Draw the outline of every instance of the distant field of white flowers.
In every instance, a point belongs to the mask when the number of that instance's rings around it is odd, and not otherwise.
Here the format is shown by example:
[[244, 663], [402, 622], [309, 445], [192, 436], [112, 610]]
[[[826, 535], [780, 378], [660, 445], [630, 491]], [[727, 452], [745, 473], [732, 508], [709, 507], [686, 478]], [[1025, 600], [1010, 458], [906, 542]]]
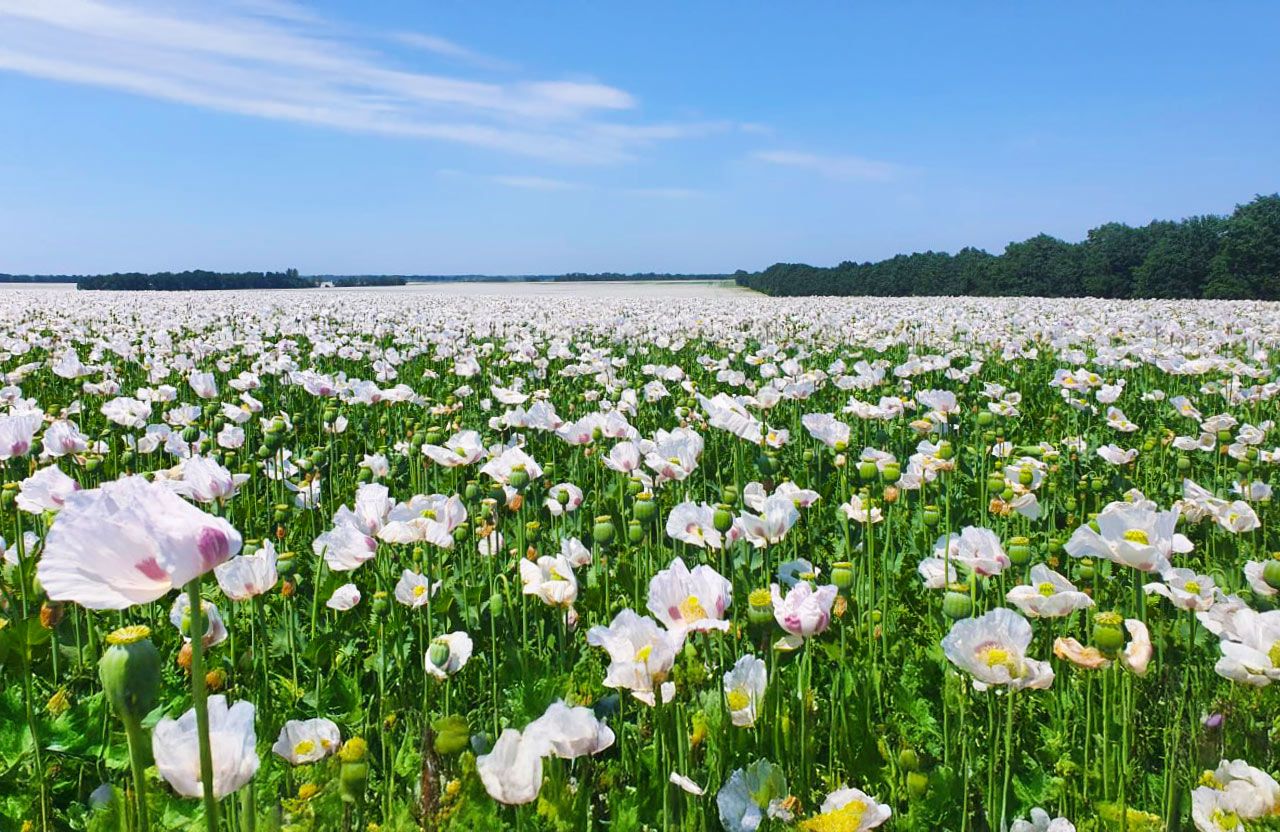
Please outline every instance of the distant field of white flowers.
[[665, 295], [649, 288], [513, 296], [416, 290], [172, 293], [0, 292], [0, 534], [0, 830], [157, 830], [869, 830], [1060, 832], [1276, 829], [1280, 819], [1280, 517], [1272, 493], [1280, 463], [1280, 304], [1009, 299], [771, 299], [717, 286]]

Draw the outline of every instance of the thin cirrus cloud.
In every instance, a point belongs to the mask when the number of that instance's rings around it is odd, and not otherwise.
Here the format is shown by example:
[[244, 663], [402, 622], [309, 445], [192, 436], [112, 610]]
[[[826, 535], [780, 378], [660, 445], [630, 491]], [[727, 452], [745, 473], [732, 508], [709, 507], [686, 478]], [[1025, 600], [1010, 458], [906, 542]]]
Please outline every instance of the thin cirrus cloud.
[[848, 155], [826, 155], [795, 151], [775, 150], [755, 152], [751, 158], [757, 161], [775, 165], [811, 171], [825, 178], [838, 180], [888, 181], [897, 177], [902, 171], [901, 167], [892, 163]]
[[486, 182], [505, 187], [523, 190], [549, 192], [592, 192], [616, 195], [679, 200], [706, 196], [706, 192], [695, 189], [679, 187], [657, 187], [623, 188], [602, 187], [582, 182], [537, 175], [499, 174], [479, 175], [451, 168], [437, 170], [438, 175], [446, 178]]
[[513, 70], [517, 68], [513, 63], [481, 54], [454, 42], [438, 36], [414, 32], [396, 32], [391, 35], [392, 40], [411, 47], [429, 52], [455, 61], [482, 69], [498, 71]]
[[[157, 0], [0, 0], [0, 70], [67, 83], [91, 85], [232, 114], [296, 122], [347, 131], [447, 141], [561, 162], [604, 165], [634, 158], [639, 150], [658, 142], [704, 135], [720, 125], [617, 122], [608, 117], [636, 112], [639, 103], [627, 91], [593, 81], [521, 78], [499, 83], [407, 69], [330, 21], [323, 20], [285, 0], [239, 0], [224, 5]], [[463, 62], [492, 61], [452, 42], [424, 35], [415, 40], [419, 48]]]

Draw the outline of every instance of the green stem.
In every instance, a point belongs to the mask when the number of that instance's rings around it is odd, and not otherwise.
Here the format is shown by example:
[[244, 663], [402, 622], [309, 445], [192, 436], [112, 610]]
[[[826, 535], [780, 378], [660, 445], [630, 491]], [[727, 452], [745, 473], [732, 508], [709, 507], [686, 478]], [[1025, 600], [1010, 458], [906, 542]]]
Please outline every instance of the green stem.
[[136, 805], [138, 828], [141, 832], [150, 832], [149, 811], [146, 798], [145, 772], [147, 766], [146, 755], [146, 736], [138, 719], [126, 715], [123, 719], [125, 725]]
[[190, 603], [192, 659], [191, 668], [193, 702], [197, 726], [201, 777], [207, 829], [211, 832], [218, 832], [218, 803], [214, 794], [212, 752], [211, 747], [204, 667], [203, 640], [206, 627], [200, 594], [201, 577], [197, 576], [188, 583], [186, 589]]

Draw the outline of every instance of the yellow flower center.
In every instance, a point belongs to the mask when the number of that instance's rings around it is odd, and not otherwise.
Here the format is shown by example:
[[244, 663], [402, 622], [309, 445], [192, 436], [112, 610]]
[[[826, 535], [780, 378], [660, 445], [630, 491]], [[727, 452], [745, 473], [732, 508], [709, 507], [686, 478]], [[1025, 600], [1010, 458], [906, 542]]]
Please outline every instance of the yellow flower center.
[[1130, 529], [1124, 532], [1123, 537], [1125, 540], [1143, 545], [1150, 545], [1149, 536], [1145, 530], [1139, 529]]
[[423, 585], [415, 585], [412, 590], [412, 593], [415, 598], [420, 598], [425, 592], [427, 588]]
[[1011, 677], [1016, 678], [1019, 674], [1019, 663], [1011, 652], [1003, 647], [995, 646], [989, 646], [981, 649], [978, 653], [978, 657], [988, 668], [1005, 667]]
[[1196, 581], [1187, 581], [1184, 585], [1185, 591], [1191, 594], [1199, 595], [1201, 591], [1200, 584]]
[[637, 662], [647, 662], [647, 661], [651, 654], [653, 649], [652, 645], [646, 645], [636, 651], [635, 658]]
[[150, 629], [145, 625], [132, 625], [115, 630], [106, 637], [107, 642], [111, 645], [128, 645], [150, 637]]
[[315, 743], [311, 740], [303, 740], [296, 745], [294, 749], [295, 756], [301, 756], [309, 754], [315, 750]]
[[682, 619], [687, 622], [693, 622], [705, 619], [709, 617], [707, 613], [696, 596], [690, 595], [679, 605], [679, 609]]
[[1280, 667], [1280, 641], [1276, 641], [1270, 648], [1268, 652], [1268, 657], [1273, 667]]
[[302, 800], [307, 800], [315, 796], [319, 791], [319, 787], [314, 783], [303, 783], [298, 790], [298, 798]]
[[750, 703], [750, 696], [743, 687], [736, 687], [727, 694], [727, 703], [731, 711], [739, 711], [748, 707]]
[[1205, 770], [1199, 778], [1199, 785], [1219, 790], [1223, 789], [1224, 785], [1217, 779], [1215, 773], [1210, 770]]
[[427, 519], [431, 520], [435, 520], [437, 516], [434, 509], [426, 509], [421, 512], [421, 517]]
[[868, 807], [864, 802], [855, 799], [839, 809], [819, 815], [801, 823], [801, 828], [810, 832], [860, 832], [862, 819]]
[[1211, 816], [1211, 819], [1217, 829], [1227, 832], [1244, 829], [1239, 817], [1234, 811], [1230, 811], [1219, 808], [1215, 808]]
[[1039, 594], [1045, 597], [1051, 597], [1056, 593], [1056, 589], [1052, 583], [1048, 582], [1042, 582], [1037, 586]]

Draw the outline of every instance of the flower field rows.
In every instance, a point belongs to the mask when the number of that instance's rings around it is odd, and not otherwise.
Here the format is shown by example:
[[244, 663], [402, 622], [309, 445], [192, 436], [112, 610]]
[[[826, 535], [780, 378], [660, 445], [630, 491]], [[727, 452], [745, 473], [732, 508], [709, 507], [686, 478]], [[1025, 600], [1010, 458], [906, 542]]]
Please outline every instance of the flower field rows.
[[1247, 830], [1280, 828], [1280, 607], [1280, 537], [1272, 491], [1280, 456], [1280, 306], [1256, 303], [913, 299], [490, 299], [322, 292], [198, 295], [6, 293], [0, 304], [3, 577], [0, 602], [0, 829], [151, 830], [868, 830]]

